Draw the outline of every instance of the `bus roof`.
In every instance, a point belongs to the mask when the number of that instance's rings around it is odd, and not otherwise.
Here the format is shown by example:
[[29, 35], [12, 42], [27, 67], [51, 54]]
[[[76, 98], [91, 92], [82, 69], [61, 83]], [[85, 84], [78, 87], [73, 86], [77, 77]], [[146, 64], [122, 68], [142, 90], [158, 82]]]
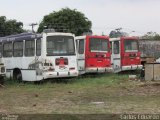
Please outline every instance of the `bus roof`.
[[133, 37], [135, 36], [131, 37], [120, 37], [114, 38], [110, 38], [110, 41], [115, 41], [125, 39], [137, 39], [138, 41], [139, 37]]
[[28, 40], [42, 38], [42, 35], [41, 34], [31, 33], [23, 33], [19, 34], [13, 35], [2, 37], [0, 37], [0, 42], [4, 42], [15, 41]]
[[[24, 33], [13, 35], [2, 37], [0, 37], [0, 42], [5, 42], [16, 41], [29, 40], [42, 38], [42, 36], [44, 32], [42, 34], [38, 34], [29, 32], [25, 33]], [[46, 32], [47, 36], [58, 35], [70, 36], [74, 36], [74, 34], [70, 33], [55, 32], [47, 32], [47, 34]]]
[[98, 35], [85, 35], [83, 36], [76, 36], [76, 39], [85, 39], [86, 37], [93, 38], [105, 38], [109, 39], [109, 37], [108, 36]]

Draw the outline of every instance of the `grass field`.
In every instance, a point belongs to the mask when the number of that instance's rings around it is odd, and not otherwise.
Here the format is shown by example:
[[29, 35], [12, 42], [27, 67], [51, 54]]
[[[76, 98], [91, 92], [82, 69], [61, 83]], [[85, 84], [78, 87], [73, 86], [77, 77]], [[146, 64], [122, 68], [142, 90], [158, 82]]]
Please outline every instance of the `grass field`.
[[0, 113], [32, 114], [42, 113], [49, 114], [99, 114], [114, 113], [118, 114], [127, 113], [160, 113], [160, 88], [159, 83], [155, 82], [142, 82], [133, 80], [129, 80], [128, 75], [124, 75], [112, 74], [108, 75], [107, 74], [101, 75], [88, 76], [71, 79], [68, 83], [62, 82], [51, 82], [49, 81], [42, 84], [26, 83], [19, 83], [11, 81], [7, 81], [4, 87], [0, 87]]

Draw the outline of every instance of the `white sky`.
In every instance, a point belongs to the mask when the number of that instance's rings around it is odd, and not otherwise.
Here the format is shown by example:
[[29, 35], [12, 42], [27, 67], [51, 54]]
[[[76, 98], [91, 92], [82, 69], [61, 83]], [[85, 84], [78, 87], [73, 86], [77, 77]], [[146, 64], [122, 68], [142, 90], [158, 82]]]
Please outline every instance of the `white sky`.
[[147, 32], [151, 31], [155, 32], [160, 33], [160, 0], [42, 0], [0, 0], [0, 16], [6, 16], [8, 20], [9, 19], [15, 19], [24, 23], [24, 28], [28, 29], [32, 29], [28, 25], [33, 22], [40, 23], [43, 18], [43, 16], [48, 14], [54, 11], [60, 10], [62, 8], [68, 7], [72, 9], [76, 9], [84, 13], [88, 19], [92, 21], [92, 29], [95, 34], [102, 34], [102, 32], [105, 34], [109, 34], [110, 31], [115, 29], [116, 28], [122, 27], [123, 31], [131, 33], [131, 31], [135, 31], [134, 35], [141, 35], [146, 33]]

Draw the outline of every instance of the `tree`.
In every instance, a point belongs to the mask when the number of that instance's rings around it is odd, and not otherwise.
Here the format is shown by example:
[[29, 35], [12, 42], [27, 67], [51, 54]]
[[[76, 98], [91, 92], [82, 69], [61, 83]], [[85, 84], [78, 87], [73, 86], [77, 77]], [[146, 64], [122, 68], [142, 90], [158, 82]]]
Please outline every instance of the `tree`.
[[142, 39], [155, 40], [160, 40], [160, 35], [158, 33], [154, 32], [150, 31], [152, 32], [148, 32], [140, 38], [142, 38]]
[[5, 16], [0, 16], [0, 37], [7, 36], [8, 35], [20, 33], [24, 32], [23, 28], [21, 27], [23, 27], [23, 23], [22, 22], [18, 22], [15, 20], [7, 20]]
[[123, 28], [118, 28], [118, 29], [111, 31], [109, 35], [110, 38], [114, 38], [126, 36], [129, 36], [129, 34], [125, 32], [119, 31]]
[[84, 14], [76, 10], [77, 9], [72, 10], [68, 8], [64, 8], [60, 10], [61, 11], [55, 12], [55, 11], [51, 13], [48, 15], [44, 16], [43, 20], [42, 21], [39, 26], [38, 31], [39, 33], [43, 31], [44, 27], [48, 28], [52, 28], [56, 30], [57, 32], [61, 32], [65, 31], [73, 33], [76, 35], [80, 35], [85, 32], [91, 32], [91, 28], [92, 24], [90, 20], [87, 18], [86, 18]]

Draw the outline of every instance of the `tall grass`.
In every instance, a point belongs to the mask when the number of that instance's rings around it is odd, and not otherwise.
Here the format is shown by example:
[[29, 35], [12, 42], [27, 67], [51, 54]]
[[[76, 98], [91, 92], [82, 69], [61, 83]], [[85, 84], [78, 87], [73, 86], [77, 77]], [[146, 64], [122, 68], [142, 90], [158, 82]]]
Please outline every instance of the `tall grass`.
[[99, 74], [95, 75], [89, 75], [84, 77], [84, 76], [79, 77], [72, 82], [72, 83], [77, 84], [79, 84], [86, 85], [84, 84], [89, 85], [100, 85], [104, 84], [113, 85], [117, 84], [123, 81], [124, 82], [127, 80], [128, 76], [128, 75], [111, 74]]
[[122, 82], [126, 82], [124, 81], [128, 80], [128, 75], [110, 74], [95, 74], [93, 75], [84, 75], [74, 78], [57, 79], [54, 79], [46, 80], [43, 82], [36, 84], [38, 83], [32, 82], [19, 82], [16, 80], [6, 79], [5, 82], [5, 86], [14, 87], [12, 86], [19, 87], [24, 87], [32, 90], [33, 89], [49, 88], [62, 87], [71, 87], [76, 88], [91, 87], [103, 85], [108, 86], [115, 86]]

